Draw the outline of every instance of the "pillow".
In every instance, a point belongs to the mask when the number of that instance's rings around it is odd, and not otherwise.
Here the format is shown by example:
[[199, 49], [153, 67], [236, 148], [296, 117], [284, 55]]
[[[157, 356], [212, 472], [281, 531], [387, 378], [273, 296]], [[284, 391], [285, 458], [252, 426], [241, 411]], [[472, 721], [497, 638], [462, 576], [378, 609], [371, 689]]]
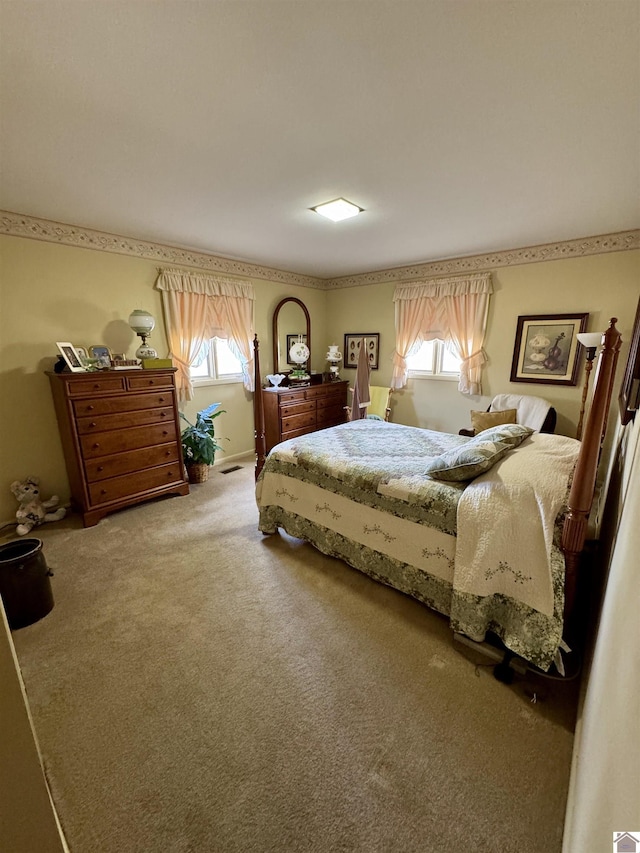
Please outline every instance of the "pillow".
[[471, 419], [472, 427], [476, 433], [493, 426], [505, 424], [516, 424], [517, 409], [505, 409], [507, 410], [489, 412], [483, 411], [471, 411]]
[[481, 441], [479, 442], [491, 441], [505, 443], [512, 447], [517, 447], [526, 438], [536, 432], [532, 428], [517, 424], [502, 424], [483, 430], [470, 439], [470, 442]]
[[481, 441], [471, 440], [434, 458], [429, 462], [424, 473], [436, 480], [457, 481], [466, 481], [474, 478], [488, 470], [511, 450], [511, 446], [507, 443], [491, 440]]

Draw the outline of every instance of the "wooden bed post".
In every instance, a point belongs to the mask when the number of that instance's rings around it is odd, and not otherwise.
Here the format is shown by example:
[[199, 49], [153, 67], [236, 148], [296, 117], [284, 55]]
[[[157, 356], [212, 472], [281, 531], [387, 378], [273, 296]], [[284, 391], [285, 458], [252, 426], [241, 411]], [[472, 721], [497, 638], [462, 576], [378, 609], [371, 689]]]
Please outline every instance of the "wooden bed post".
[[262, 396], [259, 356], [259, 343], [257, 334], [255, 334], [253, 343], [254, 349], [254, 419], [256, 460], [255, 477], [257, 479], [264, 465], [266, 456], [266, 444], [264, 422], [264, 412]]
[[565, 625], [571, 618], [575, 601], [580, 555], [586, 539], [589, 515], [591, 510], [602, 443], [605, 436], [618, 355], [621, 344], [621, 336], [615, 325], [617, 318], [611, 318], [610, 327], [604, 332], [602, 341], [603, 347], [600, 353], [596, 373], [593, 398], [587, 418], [568, 502], [568, 509], [563, 528], [562, 547], [565, 557], [565, 604], [564, 613]]

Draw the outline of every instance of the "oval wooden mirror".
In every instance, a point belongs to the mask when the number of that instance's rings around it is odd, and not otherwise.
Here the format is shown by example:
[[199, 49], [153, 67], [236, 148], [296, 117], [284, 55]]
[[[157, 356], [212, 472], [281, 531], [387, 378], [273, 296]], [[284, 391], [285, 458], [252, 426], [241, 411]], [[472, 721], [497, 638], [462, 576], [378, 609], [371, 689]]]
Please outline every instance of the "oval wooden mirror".
[[295, 365], [288, 362], [288, 355], [292, 340], [302, 335], [304, 341], [311, 351], [310, 333], [311, 329], [310, 316], [307, 308], [302, 301], [294, 297], [287, 297], [278, 303], [274, 311], [272, 332], [273, 350], [273, 367], [275, 373], [285, 373], [293, 369]]

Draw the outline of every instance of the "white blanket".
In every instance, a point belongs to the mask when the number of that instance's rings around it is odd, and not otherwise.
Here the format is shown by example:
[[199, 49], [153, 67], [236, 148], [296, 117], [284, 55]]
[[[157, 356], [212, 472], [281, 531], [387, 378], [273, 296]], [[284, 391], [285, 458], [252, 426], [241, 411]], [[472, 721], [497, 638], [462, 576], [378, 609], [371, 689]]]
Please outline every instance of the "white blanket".
[[577, 440], [562, 436], [534, 433], [486, 473], [472, 481], [464, 491], [458, 505], [454, 589], [478, 596], [502, 594], [520, 601], [548, 616], [553, 616], [554, 600], [551, 564], [554, 524], [566, 498], [569, 479], [576, 463], [580, 445]]
[[551, 405], [548, 400], [530, 395], [503, 394], [495, 396], [491, 403], [490, 411], [502, 411], [515, 408], [517, 412], [517, 423], [527, 426], [539, 432], [543, 425]]

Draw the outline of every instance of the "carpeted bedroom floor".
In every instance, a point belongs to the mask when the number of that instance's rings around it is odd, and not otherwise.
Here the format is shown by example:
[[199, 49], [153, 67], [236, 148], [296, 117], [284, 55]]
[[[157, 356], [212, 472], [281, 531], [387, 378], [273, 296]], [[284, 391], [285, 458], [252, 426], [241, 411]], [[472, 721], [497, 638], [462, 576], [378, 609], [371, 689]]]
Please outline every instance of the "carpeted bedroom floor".
[[495, 679], [486, 659], [453, 643], [446, 620], [412, 600], [285, 535], [264, 537], [258, 532], [252, 456], [226, 475], [217, 467], [206, 484], [192, 486], [190, 496], [168, 498], [116, 513], [86, 531], [76, 516], [37, 529], [53, 576], [55, 607], [42, 621], [13, 633], [52, 792], [72, 853], [330, 853], [425, 853], [454, 849], [485, 853], [560, 853], [579, 682], [554, 682], [529, 673], [506, 686]]

